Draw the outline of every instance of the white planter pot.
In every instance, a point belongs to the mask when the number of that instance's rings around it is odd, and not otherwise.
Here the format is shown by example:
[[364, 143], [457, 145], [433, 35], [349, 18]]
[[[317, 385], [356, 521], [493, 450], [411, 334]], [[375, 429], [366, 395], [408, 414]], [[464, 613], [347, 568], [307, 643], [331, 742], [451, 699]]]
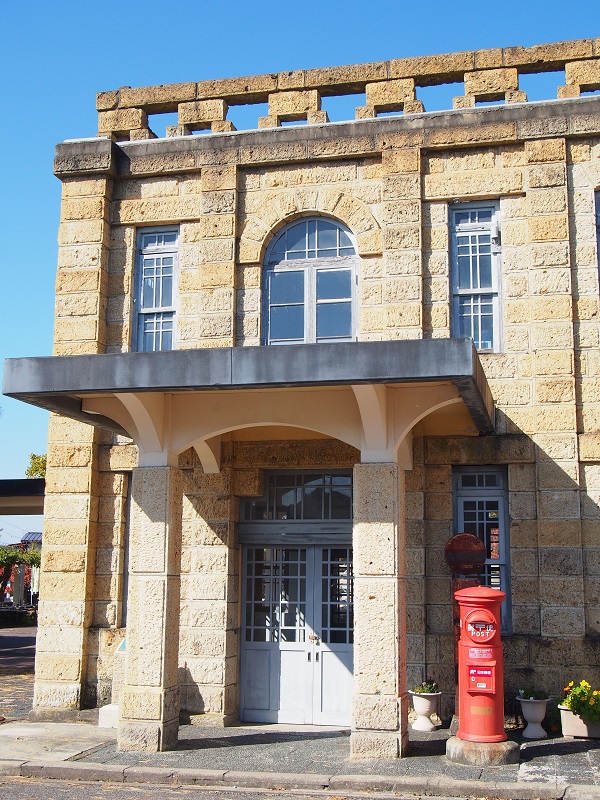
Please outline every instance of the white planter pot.
[[561, 720], [562, 736], [569, 738], [600, 738], [600, 722], [586, 722], [583, 718], [578, 715], [573, 714], [568, 708], [559, 705]]
[[527, 699], [519, 696], [515, 699], [520, 700], [523, 717], [528, 724], [522, 734], [524, 738], [531, 739], [543, 739], [547, 738], [547, 733], [544, 729], [541, 724], [545, 717], [548, 699], [539, 700], [533, 699]]
[[441, 692], [429, 694], [409, 691], [411, 696], [414, 710], [417, 715], [417, 719], [412, 724], [412, 729], [416, 731], [430, 732], [435, 729], [436, 725], [430, 719], [431, 715], [437, 711], [438, 700], [441, 696]]

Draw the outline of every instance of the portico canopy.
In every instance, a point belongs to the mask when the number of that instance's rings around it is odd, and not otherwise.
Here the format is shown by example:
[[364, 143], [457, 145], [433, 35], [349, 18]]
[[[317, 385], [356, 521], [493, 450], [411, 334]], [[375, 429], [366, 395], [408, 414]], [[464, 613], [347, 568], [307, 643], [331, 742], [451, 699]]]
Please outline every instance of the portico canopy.
[[245, 347], [10, 359], [5, 362], [3, 394], [77, 420], [132, 437], [140, 449], [140, 464], [173, 463], [173, 456], [194, 445], [207, 471], [218, 470], [218, 443], [222, 433], [244, 427], [279, 425], [301, 427], [337, 437], [357, 447], [368, 460], [390, 460], [419, 420], [449, 405], [462, 408], [464, 435], [493, 434], [493, 400], [473, 343], [466, 339], [439, 339], [431, 340], [332, 343], [259, 347]]

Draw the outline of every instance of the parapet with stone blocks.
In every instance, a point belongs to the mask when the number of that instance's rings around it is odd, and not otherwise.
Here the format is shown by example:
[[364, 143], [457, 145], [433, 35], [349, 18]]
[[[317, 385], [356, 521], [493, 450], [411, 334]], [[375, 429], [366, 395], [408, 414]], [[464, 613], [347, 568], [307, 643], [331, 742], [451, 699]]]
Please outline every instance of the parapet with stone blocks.
[[120, 141], [156, 138], [148, 123], [148, 114], [178, 113], [178, 123], [167, 128], [167, 136], [183, 136], [207, 129], [214, 133], [236, 130], [227, 116], [230, 106], [268, 103], [268, 115], [258, 119], [258, 128], [278, 127], [287, 122], [328, 123], [327, 113], [320, 108], [322, 97], [365, 94], [366, 104], [356, 108], [356, 119], [369, 119], [386, 112], [420, 113], [428, 110], [416, 96], [416, 88], [462, 82], [465, 93], [453, 99], [453, 108], [470, 108], [480, 102], [497, 101], [509, 103], [527, 103], [527, 94], [519, 88], [519, 75], [565, 70], [565, 84], [558, 87], [558, 99], [579, 97], [581, 92], [600, 90], [600, 38], [595, 38], [524, 47], [499, 48], [403, 58], [370, 63], [268, 74], [264, 75], [180, 83], [137, 88], [126, 87], [97, 94], [99, 118], [98, 134]]

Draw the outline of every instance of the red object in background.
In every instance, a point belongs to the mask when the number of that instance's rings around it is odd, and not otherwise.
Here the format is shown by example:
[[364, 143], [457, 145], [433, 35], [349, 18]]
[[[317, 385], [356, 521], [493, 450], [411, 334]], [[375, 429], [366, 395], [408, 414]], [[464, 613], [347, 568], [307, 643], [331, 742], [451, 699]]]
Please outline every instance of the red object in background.
[[466, 741], [481, 742], [498, 742], [507, 740], [504, 724], [503, 646], [500, 633], [501, 607], [506, 593], [488, 587], [478, 586], [456, 591], [455, 597], [460, 609], [460, 637], [458, 645], [458, 664], [459, 726], [457, 737]]

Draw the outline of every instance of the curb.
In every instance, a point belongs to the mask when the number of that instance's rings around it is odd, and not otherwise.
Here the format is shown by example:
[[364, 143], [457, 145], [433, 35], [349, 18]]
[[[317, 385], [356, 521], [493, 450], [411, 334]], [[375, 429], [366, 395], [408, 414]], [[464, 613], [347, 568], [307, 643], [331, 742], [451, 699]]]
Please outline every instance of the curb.
[[545, 782], [493, 782], [452, 779], [445, 776], [425, 777], [421, 779], [400, 776], [394, 777], [366, 775], [333, 775], [255, 772], [176, 768], [128, 766], [85, 762], [0, 760], [0, 776], [7, 776], [93, 782], [165, 785], [170, 786], [201, 785], [224, 789], [246, 788], [280, 790], [301, 789], [315, 791], [337, 791], [383, 793], [411, 792], [443, 795], [460, 798], [482, 793], [501, 800], [600, 800], [600, 786]]

